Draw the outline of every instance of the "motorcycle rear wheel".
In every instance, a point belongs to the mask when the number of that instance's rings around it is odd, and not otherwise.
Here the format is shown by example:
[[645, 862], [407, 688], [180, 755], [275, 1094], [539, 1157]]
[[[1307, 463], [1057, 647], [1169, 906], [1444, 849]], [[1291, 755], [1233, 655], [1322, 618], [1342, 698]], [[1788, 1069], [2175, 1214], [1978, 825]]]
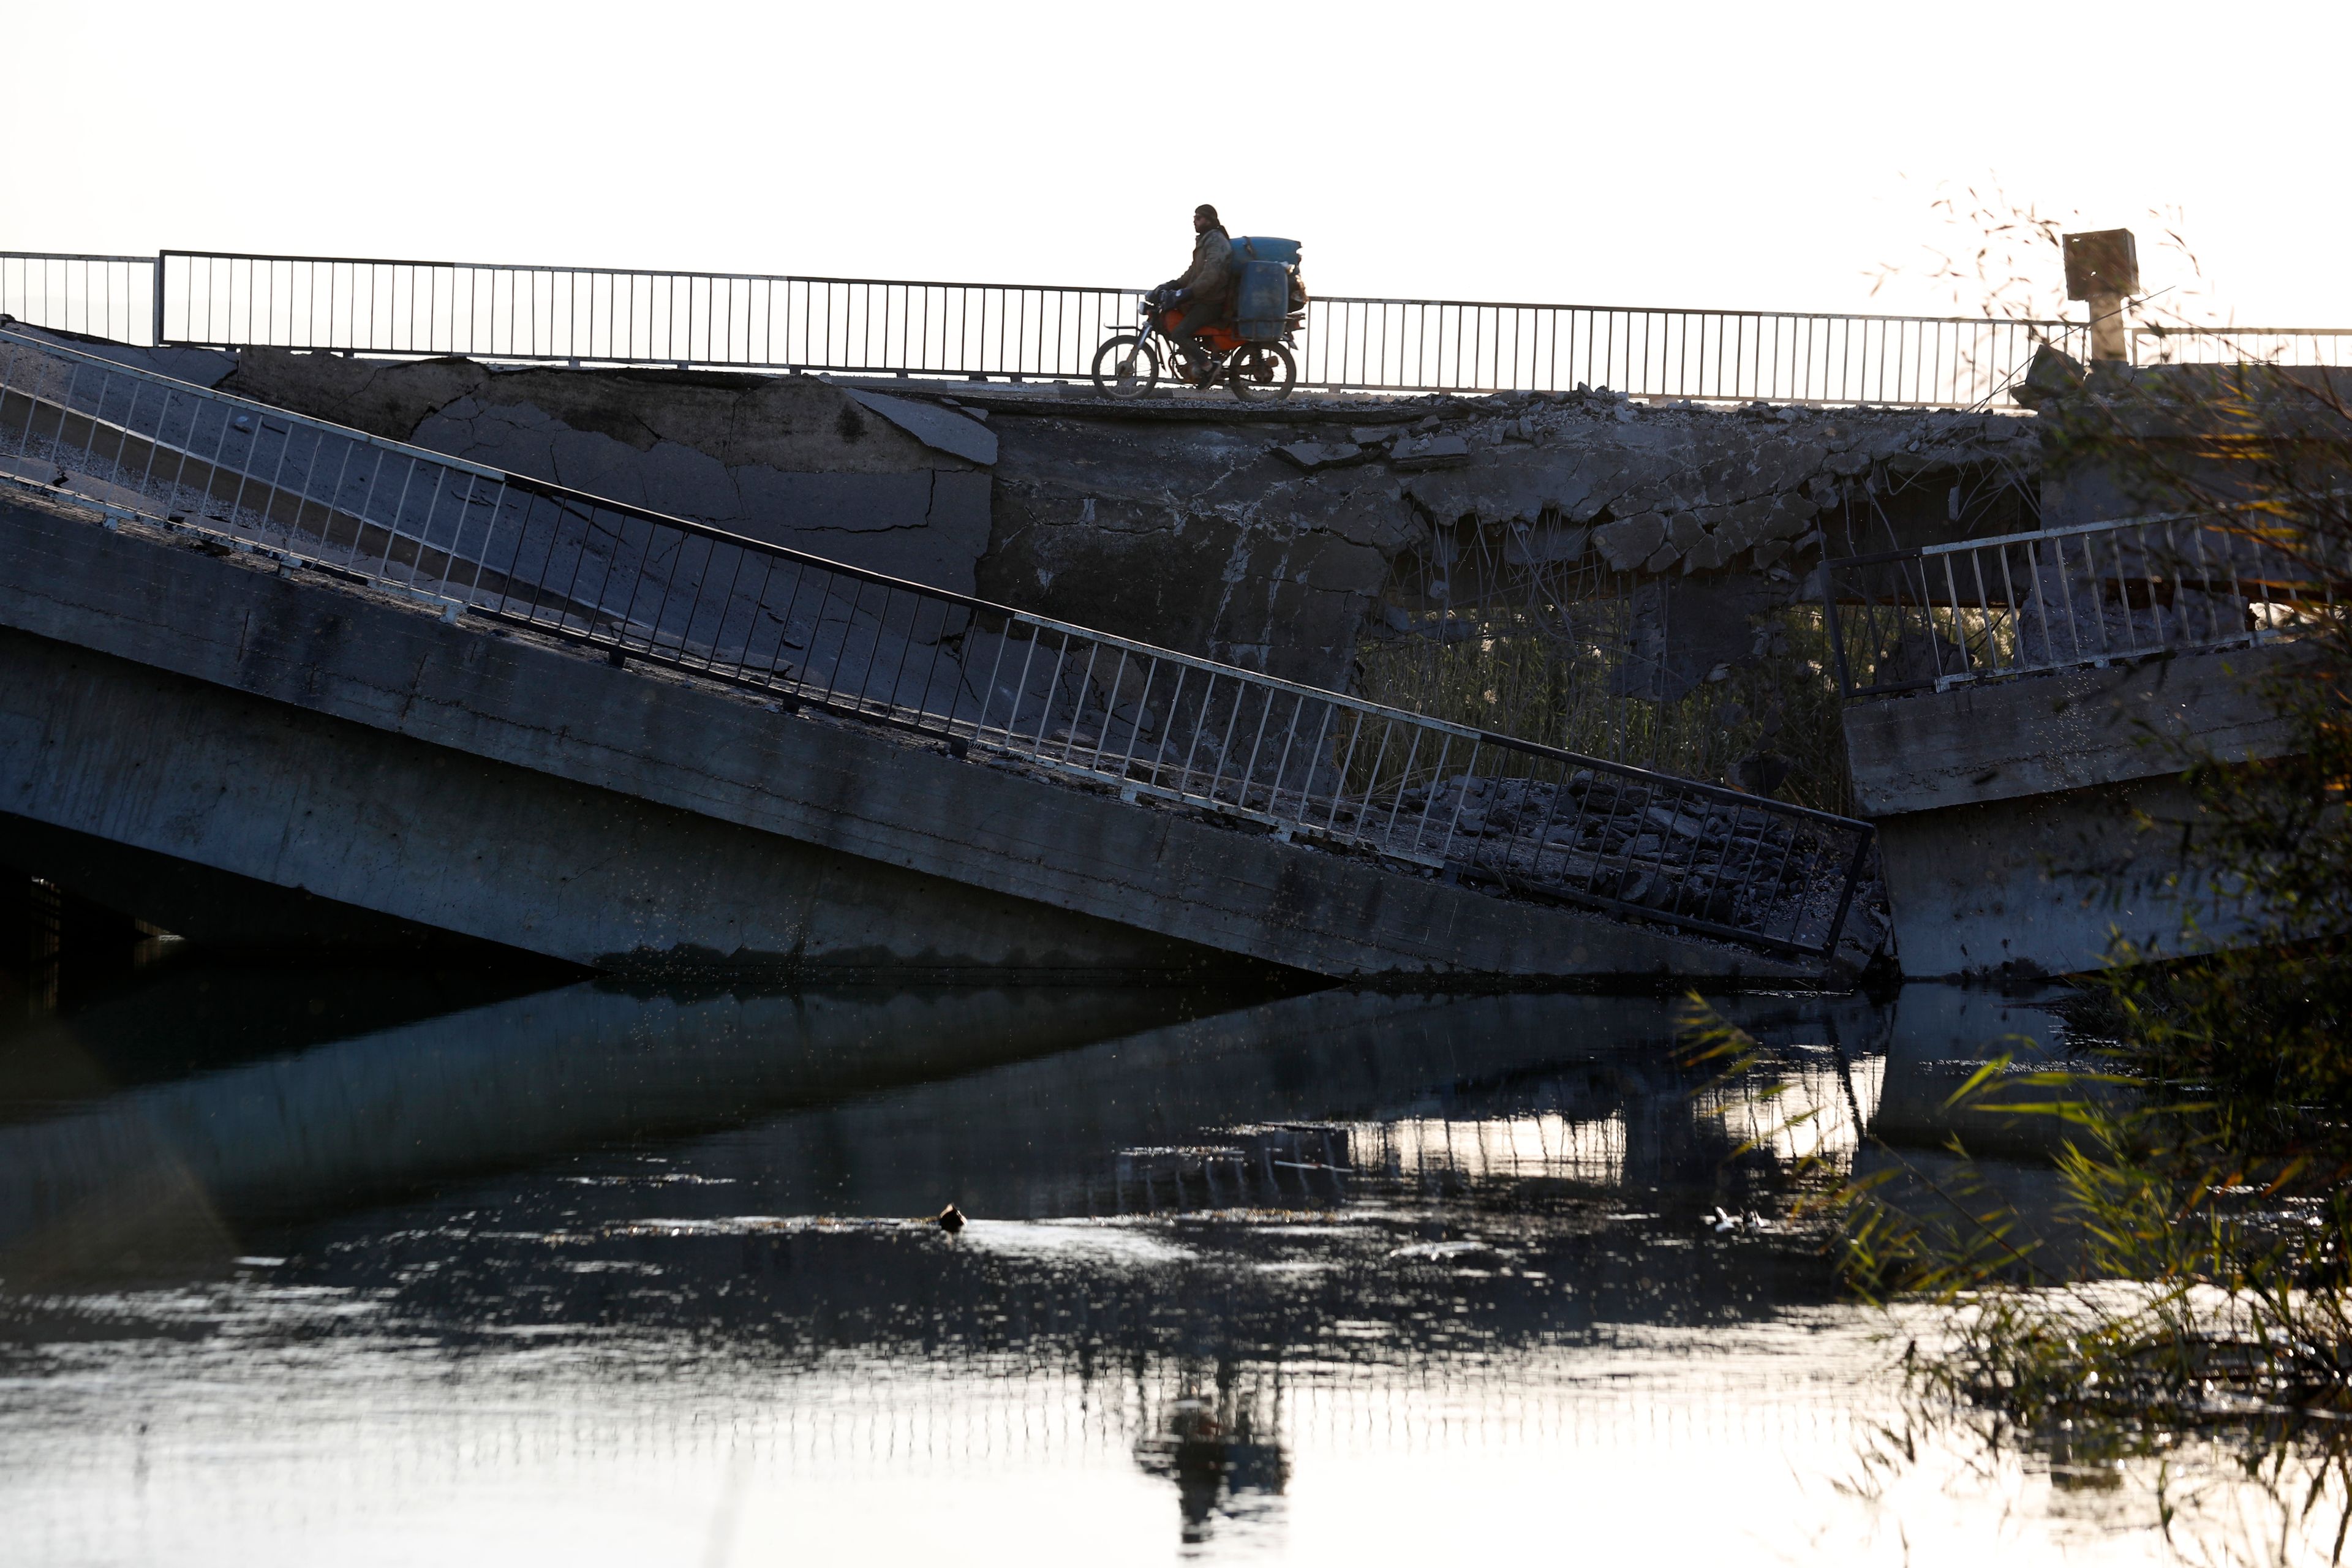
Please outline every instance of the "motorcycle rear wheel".
[[1143, 396], [1155, 387], [1162, 372], [1159, 353], [1150, 342], [1136, 333], [1124, 333], [1109, 339], [1099, 347], [1092, 362], [1091, 374], [1095, 385], [1115, 398], [1129, 399]]
[[1251, 342], [1235, 351], [1229, 363], [1227, 382], [1237, 399], [1250, 403], [1276, 401], [1287, 398], [1296, 384], [1297, 374], [1296, 363], [1286, 345]]

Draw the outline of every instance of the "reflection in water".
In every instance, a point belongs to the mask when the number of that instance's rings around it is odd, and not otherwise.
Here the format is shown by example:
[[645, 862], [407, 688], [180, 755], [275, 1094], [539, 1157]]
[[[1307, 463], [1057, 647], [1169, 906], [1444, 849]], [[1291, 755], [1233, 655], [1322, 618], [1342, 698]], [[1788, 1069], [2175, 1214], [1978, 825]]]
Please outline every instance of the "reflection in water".
[[1261, 1374], [1245, 1380], [1227, 1376], [1205, 1391], [1188, 1380], [1165, 1405], [1148, 1436], [1136, 1444], [1136, 1461], [1148, 1473], [1174, 1481], [1179, 1498], [1182, 1542], [1189, 1548], [1206, 1542], [1215, 1522], [1244, 1525], [1264, 1522], [1284, 1490], [1289, 1467], [1279, 1440], [1278, 1396], [1272, 1380]]
[[[1580, 996], [1422, 997], [1335, 992], [1253, 1001], [1143, 993], [645, 994], [586, 984], [526, 995], [458, 999], [431, 1016], [407, 1004], [336, 1036], [205, 1056], [64, 1095], [58, 1074], [1, 1068], [0, 1501], [22, 1561], [333, 1562], [997, 1558], [1024, 1563], [1483, 1552], [1919, 1560], [2147, 1552], [2137, 1481], [2085, 1508], [2014, 1458], [1946, 1454], [1881, 1501], [1838, 1488], [1892, 1397], [1874, 1321], [1841, 1303], [1810, 1239], [1716, 1221], [1751, 1204], [1767, 1152], [1739, 1152], [1789, 1112], [1675, 1068], [1671, 1003]], [[1921, 1106], [2003, 1003], [1910, 992], [1898, 1003], [1751, 996], [1731, 1008], [1790, 1067], [1805, 1148], [1848, 1151], [1885, 1105]], [[106, 1038], [173, 1035], [183, 1018], [123, 996]], [[48, 1051], [68, 1053], [91, 1010], [49, 1026]], [[955, 1236], [920, 1219], [952, 1200], [973, 1218]]]
[[1473, 1182], [1502, 1177], [1539, 1177], [1611, 1186], [1622, 1183], [1625, 1174], [1626, 1123], [1622, 1112], [1597, 1119], [1573, 1120], [1548, 1111], [1471, 1120], [1412, 1117], [1363, 1125], [1356, 1131], [1375, 1168], [1391, 1176], [1410, 1175], [1425, 1182], [1447, 1178]]

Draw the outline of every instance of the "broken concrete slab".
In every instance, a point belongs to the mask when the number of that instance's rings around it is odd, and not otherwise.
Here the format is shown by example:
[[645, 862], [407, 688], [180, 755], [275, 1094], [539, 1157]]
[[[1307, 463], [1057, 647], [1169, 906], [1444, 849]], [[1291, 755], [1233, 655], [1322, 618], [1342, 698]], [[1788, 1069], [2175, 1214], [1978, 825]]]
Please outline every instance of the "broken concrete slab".
[[648, 369], [496, 367], [457, 358], [390, 363], [247, 348], [224, 390], [395, 439], [411, 441], [425, 420], [469, 395], [486, 405], [530, 405], [572, 429], [598, 432], [642, 452], [665, 440], [707, 454], [729, 468], [759, 463], [786, 472], [873, 473], [965, 466], [854, 401], [846, 390], [816, 377]]
[[1315, 849], [947, 754], [892, 731], [804, 711], [790, 715], [738, 692], [607, 662], [558, 644], [452, 619], [331, 577], [267, 572], [131, 525], [114, 531], [51, 512], [1, 506], [0, 662], [16, 673], [0, 741], [24, 752], [0, 773], [15, 787], [0, 809], [410, 921], [618, 971], [793, 956], [803, 907], [825, 909], [839, 864], [845, 965], [919, 966], [952, 942], [961, 967], [1027, 967], [1008, 940], [1076, 968], [1208, 949], [1339, 977], [1713, 979], [1717, 984], [1788, 984], [1812, 968], [1559, 905], [1505, 900], [1425, 874]]
[[1297, 442], [1275, 447], [1274, 451], [1302, 469], [1308, 471], [1347, 466], [1364, 461], [1371, 455], [1362, 446], [1350, 442], [1338, 443]]
[[1653, 511], [1594, 528], [1591, 542], [1612, 570], [1624, 571], [1633, 569], [1658, 551], [1667, 538], [1668, 521], [1664, 517]]
[[110, 362], [206, 387], [216, 386], [236, 370], [238, 361], [236, 353], [215, 349], [172, 347], [152, 348], [126, 344], [74, 332], [36, 327], [2, 316], [9, 330], [35, 339], [55, 342]]
[[857, 403], [886, 418], [929, 447], [982, 466], [994, 465], [998, 455], [998, 437], [978, 421], [936, 405], [848, 388], [847, 395]]
[[1406, 471], [1467, 467], [1471, 461], [1471, 449], [1467, 440], [1459, 436], [1434, 433], [1400, 438], [1391, 448], [1390, 460], [1400, 471]]
[[2184, 755], [2198, 754], [2229, 763], [2280, 756], [2293, 740], [2293, 730], [2264, 698], [2264, 682], [2294, 679], [2313, 657], [2308, 647], [2288, 644], [2221, 652], [2189, 653], [2110, 668], [2087, 668], [1850, 705], [1843, 721], [1860, 806], [1874, 818], [2072, 791], [2179, 773]]
[[249, 350], [237, 357], [234, 389], [379, 434], [953, 592], [971, 593], [990, 534], [990, 479], [976, 458], [994, 456], [996, 435], [961, 415], [929, 405], [839, 389], [814, 378], [530, 369], [500, 371], [457, 359], [394, 364]]

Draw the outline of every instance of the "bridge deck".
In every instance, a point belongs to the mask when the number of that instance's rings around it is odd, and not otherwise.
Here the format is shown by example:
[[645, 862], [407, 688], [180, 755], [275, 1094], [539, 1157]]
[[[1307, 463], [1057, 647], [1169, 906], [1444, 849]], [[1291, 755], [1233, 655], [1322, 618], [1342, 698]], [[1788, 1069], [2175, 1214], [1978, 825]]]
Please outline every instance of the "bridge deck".
[[[583, 653], [617, 672], [661, 670], [661, 736], [646, 755], [677, 763], [684, 689], [847, 733], [893, 757], [947, 758], [953, 778], [924, 779], [918, 792], [933, 802], [986, 797], [973, 769], [1096, 802], [1121, 829], [1065, 822], [1013, 848], [1031, 858], [1070, 835], [1134, 841], [1088, 879], [1116, 889], [1160, 851], [1152, 823], [1178, 819], [1226, 842], [1204, 860], [1263, 840], [1307, 842], [1325, 853], [1270, 873], [1259, 895], [1212, 895], [1224, 913], [1202, 928], [1148, 912], [1170, 889], [1137, 888], [1100, 907], [933, 848], [841, 837], [840, 822], [793, 821], [784, 837], [1211, 949], [1328, 973], [1592, 973], [1594, 942], [1570, 940], [1559, 953], [1503, 929], [1540, 926], [1570, 905], [1636, 937], [1727, 942], [1784, 972], [1834, 969], [1871, 842], [1866, 825], [1391, 709], [862, 569], [116, 364], [75, 348], [0, 331], [0, 485], [41, 499], [25, 513], [63, 555], [14, 562], [34, 600], [93, 567], [68, 531], [103, 515], [118, 576], [204, 574], [189, 553], [231, 558], [230, 577], [152, 590], [159, 604], [107, 628], [57, 623], [28, 608], [23, 630], [261, 695], [317, 694], [331, 650], [358, 679], [397, 683], [421, 655], [412, 616], [359, 622], [318, 607], [247, 605], [236, 647], [272, 616], [310, 657], [262, 683], [201, 671], [169, 637], [205, 639], [219, 628], [173, 615], [215, 613], [252, 588], [251, 564], [312, 591], [412, 612], [561, 660], [535, 672], [551, 710], [593, 699], [606, 677], [583, 678]], [[1321, 922], [1338, 947], [1302, 949], [1267, 927], [1337, 897], [1364, 907], [1444, 901], [1469, 889], [1477, 910], [1382, 931], [1353, 915]], [[172, 714], [128, 719], [147, 699], [117, 679], [115, 730], [174, 729]], [[657, 801], [676, 781], [575, 779]], [[312, 735], [312, 778], [334, 774], [341, 740]], [[471, 719], [499, 711], [494, 697], [466, 690], [448, 702]], [[539, 753], [474, 747], [469, 728], [459, 748], [538, 768]], [[991, 823], [965, 822], [955, 842], [986, 855]], [[959, 932], [1007, 926], [977, 910], [950, 920]], [[677, 933], [587, 957], [677, 948]], [[860, 789], [905, 790], [861, 762]], [[704, 850], [673, 844], [676, 881]], [[830, 777], [808, 781], [817, 801], [845, 799]], [[571, 882], [551, 844], [538, 874]], [[101, 729], [88, 739], [99, 752], [122, 744]], [[739, 940], [717, 952], [782, 952]], [[990, 942], [950, 942], [976, 962]], [[328, 647], [305, 616], [338, 628]], [[548, 950], [581, 957], [577, 933]], [[183, 694], [189, 713], [220, 700]]]
[[0, 811], [414, 922], [609, 969], [783, 964], [803, 970], [1169, 969], [1205, 953], [1244, 956], [1326, 975], [1465, 981], [1803, 981], [1821, 967], [1553, 903], [1501, 897], [1427, 875], [1058, 779], [1011, 759], [976, 767], [936, 742], [641, 665], [621, 669], [576, 645], [462, 616], [452, 621], [418, 601], [131, 521], [105, 529], [63, 504], [0, 502]]

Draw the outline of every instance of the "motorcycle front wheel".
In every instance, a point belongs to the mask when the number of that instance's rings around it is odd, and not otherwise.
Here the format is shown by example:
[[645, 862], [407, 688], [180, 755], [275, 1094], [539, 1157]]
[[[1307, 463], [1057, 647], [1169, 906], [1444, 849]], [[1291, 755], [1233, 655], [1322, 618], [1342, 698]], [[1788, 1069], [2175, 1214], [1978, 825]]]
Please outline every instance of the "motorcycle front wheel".
[[1160, 356], [1150, 342], [1138, 334], [1127, 332], [1106, 341], [1097, 352], [1090, 369], [1095, 385], [1115, 398], [1129, 399], [1142, 396], [1157, 385], [1160, 374]]
[[1295, 386], [1297, 373], [1295, 363], [1287, 348], [1279, 344], [1244, 343], [1230, 360], [1227, 381], [1235, 396], [1244, 402], [1265, 402], [1286, 399]]

